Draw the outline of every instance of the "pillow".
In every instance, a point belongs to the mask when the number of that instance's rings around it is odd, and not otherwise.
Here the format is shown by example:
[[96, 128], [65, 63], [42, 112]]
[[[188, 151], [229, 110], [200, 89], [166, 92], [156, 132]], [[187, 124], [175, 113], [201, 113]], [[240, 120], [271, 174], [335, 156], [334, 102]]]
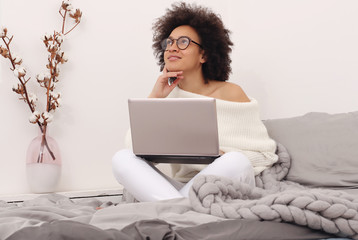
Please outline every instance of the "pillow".
[[358, 111], [348, 113], [332, 114], [313, 112], [303, 116], [281, 119], [265, 120], [264, 122], [271, 138], [284, 145], [287, 149], [291, 157], [291, 167], [286, 178], [291, 181], [314, 187], [347, 188], [358, 188]]

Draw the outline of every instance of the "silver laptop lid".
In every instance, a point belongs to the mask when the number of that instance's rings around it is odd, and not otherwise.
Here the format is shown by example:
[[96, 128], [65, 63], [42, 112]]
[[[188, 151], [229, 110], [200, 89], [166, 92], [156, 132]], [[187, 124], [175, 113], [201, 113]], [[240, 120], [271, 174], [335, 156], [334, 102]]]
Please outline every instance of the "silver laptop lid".
[[131, 132], [132, 136], [133, 152], [137, 155], [141, 156], [152, 155], [158, 156], [162, 155], [169, 156], [219, 156], [219, 146], [216, 107], [216, 100], [213, 98], [133, 98], [128, 100]]

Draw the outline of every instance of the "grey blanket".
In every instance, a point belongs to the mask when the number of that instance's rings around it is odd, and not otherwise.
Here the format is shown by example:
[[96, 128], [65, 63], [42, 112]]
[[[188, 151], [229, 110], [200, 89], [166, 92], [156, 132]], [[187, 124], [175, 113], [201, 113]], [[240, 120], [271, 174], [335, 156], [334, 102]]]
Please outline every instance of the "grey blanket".
[[309, 240], [333, 237], [329, 235], [317, 231], [313, 232], [306, 228], [296, 226], [282, 223], [268, 222], [262, 222], [246, 220], [234, 220], [208, 223], [192, 227], [188, 227], [176, 229], [170, 224], [162, 220], [156, 219], [152, 220], [142, 220], [131, 224], [120, 230], [114, 229], [109, 229], [103, 230], [91, 225], [67, 220], [63, 221], [56, 221], [49, 223], [45, 223], [37, 227], [27, 227], [20, 230], [11, 235], [7, 240], [17, 240], [21, 239], [32, 240], [101, 240], [99, 239], [113, 240], [117, 239], [124, 240], [139, 240], [143, 239], [150, 240], [150, 239], [157, 240], [161, 239], [170, 240], [191, 240], [195, 239], [206, 240], [231, 239], [262, 240]]
[[278, 144], [278, 149], [279, 161], [271, 168], [266, 170], [260, 175], [256, 177], [256, 188], [251, 188], [246, 184], [236, 181], [215, 176], [201, 176], [196, 179], [190, 192], [190, 200], [194, 209], [200, 212], [231, 219], [246, 219], [285, 222], [290, 222], [336, 235], [358, 239], [358, 199], [354, 196], [339, 191], [320, 189], [310, 189], [295, 183], [283, 180], [288, 172], [290, 165], [290, 158], [286, 150], [282, 145]]
[[286, 223], [237, 219], [238, 220], [229, 220], [215, 216], [194, 211], [188, 199], [182, 198], [156, 202], [146, 202], [114, 205], [109, 202], [103, 202], [95, 199], [81, 200], [75, 202], [62, 195], [50, 194], [26, 201], [22, 205], [0, 202], [0, 240], [6, 239], [11, 240], [20, 239], [35, 240], [48, 239], [55, 240], [64, 239], [68, 240], [73, 239], [79, 240], [104, 239], [190, 239], [214, 240], [219, 239], [278, 240], [306, 240], [329, 238], [333, 236], [319, 231], [314, 231], [308, 228]]
[[108, 201], [102, 201], [96, 198], [84, 199], [74, 201], [65, 196], [58, 194], [48, 194], [26, 201], [21, 204], [11, 204], [0, 200], [0, 240], [5, 239], [16, 232], [26, 228], [37, 229], [47, 229], [43, 225], [48, 227], [52, 226], [55, 228], [62, 225], [62, 223], [52, 225], [52, 223], [66, 221], [81, 223], [84, 225], [77, 224], [76, 226], [84, 228], [83, 226], [94, 227], [105, 230], [110, 229], [114, 229], [121, 230], [131, 224], [145, 220], [161, 219], [175, 228], [184, 227], [189, 227], [211, 222], [217, 222], [227, 220], [212, 215], [204, 214], [193, 211], [188, 199], [184, 198], [173, 199], [167, 201], [126, 204], [122, 202], [115, 205]]

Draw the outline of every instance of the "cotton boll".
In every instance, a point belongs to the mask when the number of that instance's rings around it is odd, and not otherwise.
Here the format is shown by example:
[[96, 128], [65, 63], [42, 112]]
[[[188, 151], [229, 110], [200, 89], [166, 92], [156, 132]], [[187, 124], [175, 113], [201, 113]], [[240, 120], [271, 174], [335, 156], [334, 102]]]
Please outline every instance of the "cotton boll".
[[73, 9], [70, 10], [70, 14], [73, 15], [75, 15], [76, 11], [77, 10], [73, 8]]
[[29, 121], [32, 123], [36, 123], [37, 121], [40, 117], [40, 113], [38, 111], [34, 111], [29, 118]]
[[21, 89], [20, 91], [21, 87], [22, 86], [18, 83], [17, 83], [13, 85], [12, 90], [17, 93], [20, 93]]
[[56, 40], [58, 43], [62, 43], [65, 39], [65, 36], [64, 35], [60, 33], [60, 34], [56, 36]]
[[38, 100], [38, 96], [37, 98], [36, 94], [32, 93], [29, 93], [28, 98], [29, 96], [29, 101], [33, 103], [36, 103]]
[[66, 10], [71, 12], [73, 9], [73, 8], [72, 4], [68, 4], [68, 7], [67, 5]]
[[48, 123], [52, 122], [53, 119], [53, 115], [48, 112], [43, 112], [42, 115], [42, 119]]
[[52, 35], [48, 33], [44, 33], [46, 34], [41, 38], [41, 40], [46, 41], [51, 39], [52, 37]]
[[62, 104], [62, 99], [61, 98], [57, 98], [56, 103], [57, 101], [57, 107], [60, 107]]
[[20, 68], [16, 68], [13, 72], [15, 77], [24, 77], [22, 76], [26, 75], [26, 69], [23, 67], [18, 67]]
[[33, 113], [29, 118], [30, 123], [36, 123], [37, 121], [37, 119], [35, 115], [34, 117]]
[[22, 60], [22, 58], [20, 56], [16, 55], [14, 55], [13, 60], [15, 64], [21, 64]]
[[81, 21], [82, 11], [81, 13], [80, 9], [76, 9], [76, 11], [72, 12], [70, 12], [70, 17], [74, 19], [76, 23], [79, 23]]
[[39, 81], [43, 81], [45, 77], [46, 76], [42, 73], [38, 74], [36, 77]]
[[56, 47], [54, 43], [49, 43], [48, 47], [48, 51], [49, 49], [50, 51]]
[[25, 68], [21, 66], [21, 67], [18, 68], [18, 71], [20, 75], [25, 75], [26, 73], [26, 69]]
[[7, 28], [3, 27], [0, 29], [0, 38], [6, 37], [7, 32]]
[[19, 73], [18, 69], [15, 69], [13, 72], [15, 77], [19, 77], [20, 76]]
[[46, 79], [50, 79], [51, 78], [51, 74], [49, 72], [45, 72], [47, 73], [44, 73], [44, 78]]
[[52, 96], [55, 100], [56, 99], [60, 98], [61, 94], [62, 93], [58, 93], [50, 92], [51, 98]]
[[69, 0], [64, 0], [63, 3], [67, 5], [71, 4], [71, 1]]
[[20, 66], [20, 67], [15, 69], [13, 72], [16, 78], [17, 77], [22, 77], [26, 75], [26, 70], [25, 68]]
[[71, 10], [67, 8], [70, 6], [71, 6], [71, 2], [69, 0], [65, 0], [63, 1], [61, 6], [63, 10]]
[[65, 53], [63, 53], [62, 58], [66, 63], [68, 60], [67, 55], [66, 57]]

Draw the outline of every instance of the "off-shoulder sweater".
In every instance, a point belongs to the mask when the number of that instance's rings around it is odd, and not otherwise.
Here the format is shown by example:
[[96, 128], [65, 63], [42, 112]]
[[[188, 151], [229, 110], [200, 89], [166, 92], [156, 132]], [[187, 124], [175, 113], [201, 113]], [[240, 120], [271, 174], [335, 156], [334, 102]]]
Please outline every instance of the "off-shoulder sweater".
[[[251, 162], [254, 169], [255, 175], [257, 175], [277, 161], [278, 157], [275, 153], [276, 147], [275, 141], [270, 138], [265, 127], [260, 118], [259, 113], [259, 107], [258, 103], [254, 98], [250, 98], [250, 102], [234, 102], [216, 99], [217, 116], [218, 126], [219, 142], [220, 150], [224, 152], [236, 151], [244, 154]], [[187, 182], [194, 176], [203, 169], [207, 165], [199, 164], [171, 164], [172, 174], [175, 179], [182, 182]], [[205, 96], [189, 92], [176, 87], [169, 95], [170, 98], [205, 98], [208, 96]], [[131, 141], [130, 134], [127, 134], [126, 141], [127, 147], [131, 147]]]
[[[241, 152], [248, 157], [252, 164], [256, 175], [263, 171], [277, 161], [278, 157], [275, 153], [276, 147], [276, 142], [269, 137], [266, 128], [262, 122], [259, 115], [259, 107], [258, 103], [254, 98], [250, 98], [250, 102], [234, 102], [216, 99], [217, 115], [220, 150], [224, 152], [236, 151]], [[172, 164], [172, 173], [175, 179], [183, 182], [187, 182], [196, 174], [206, 166], [203, 165]], [[176, 87], [168, 97], [177, 98], [194, 98], [207, 97], [205, 96], [189, 92]]]

